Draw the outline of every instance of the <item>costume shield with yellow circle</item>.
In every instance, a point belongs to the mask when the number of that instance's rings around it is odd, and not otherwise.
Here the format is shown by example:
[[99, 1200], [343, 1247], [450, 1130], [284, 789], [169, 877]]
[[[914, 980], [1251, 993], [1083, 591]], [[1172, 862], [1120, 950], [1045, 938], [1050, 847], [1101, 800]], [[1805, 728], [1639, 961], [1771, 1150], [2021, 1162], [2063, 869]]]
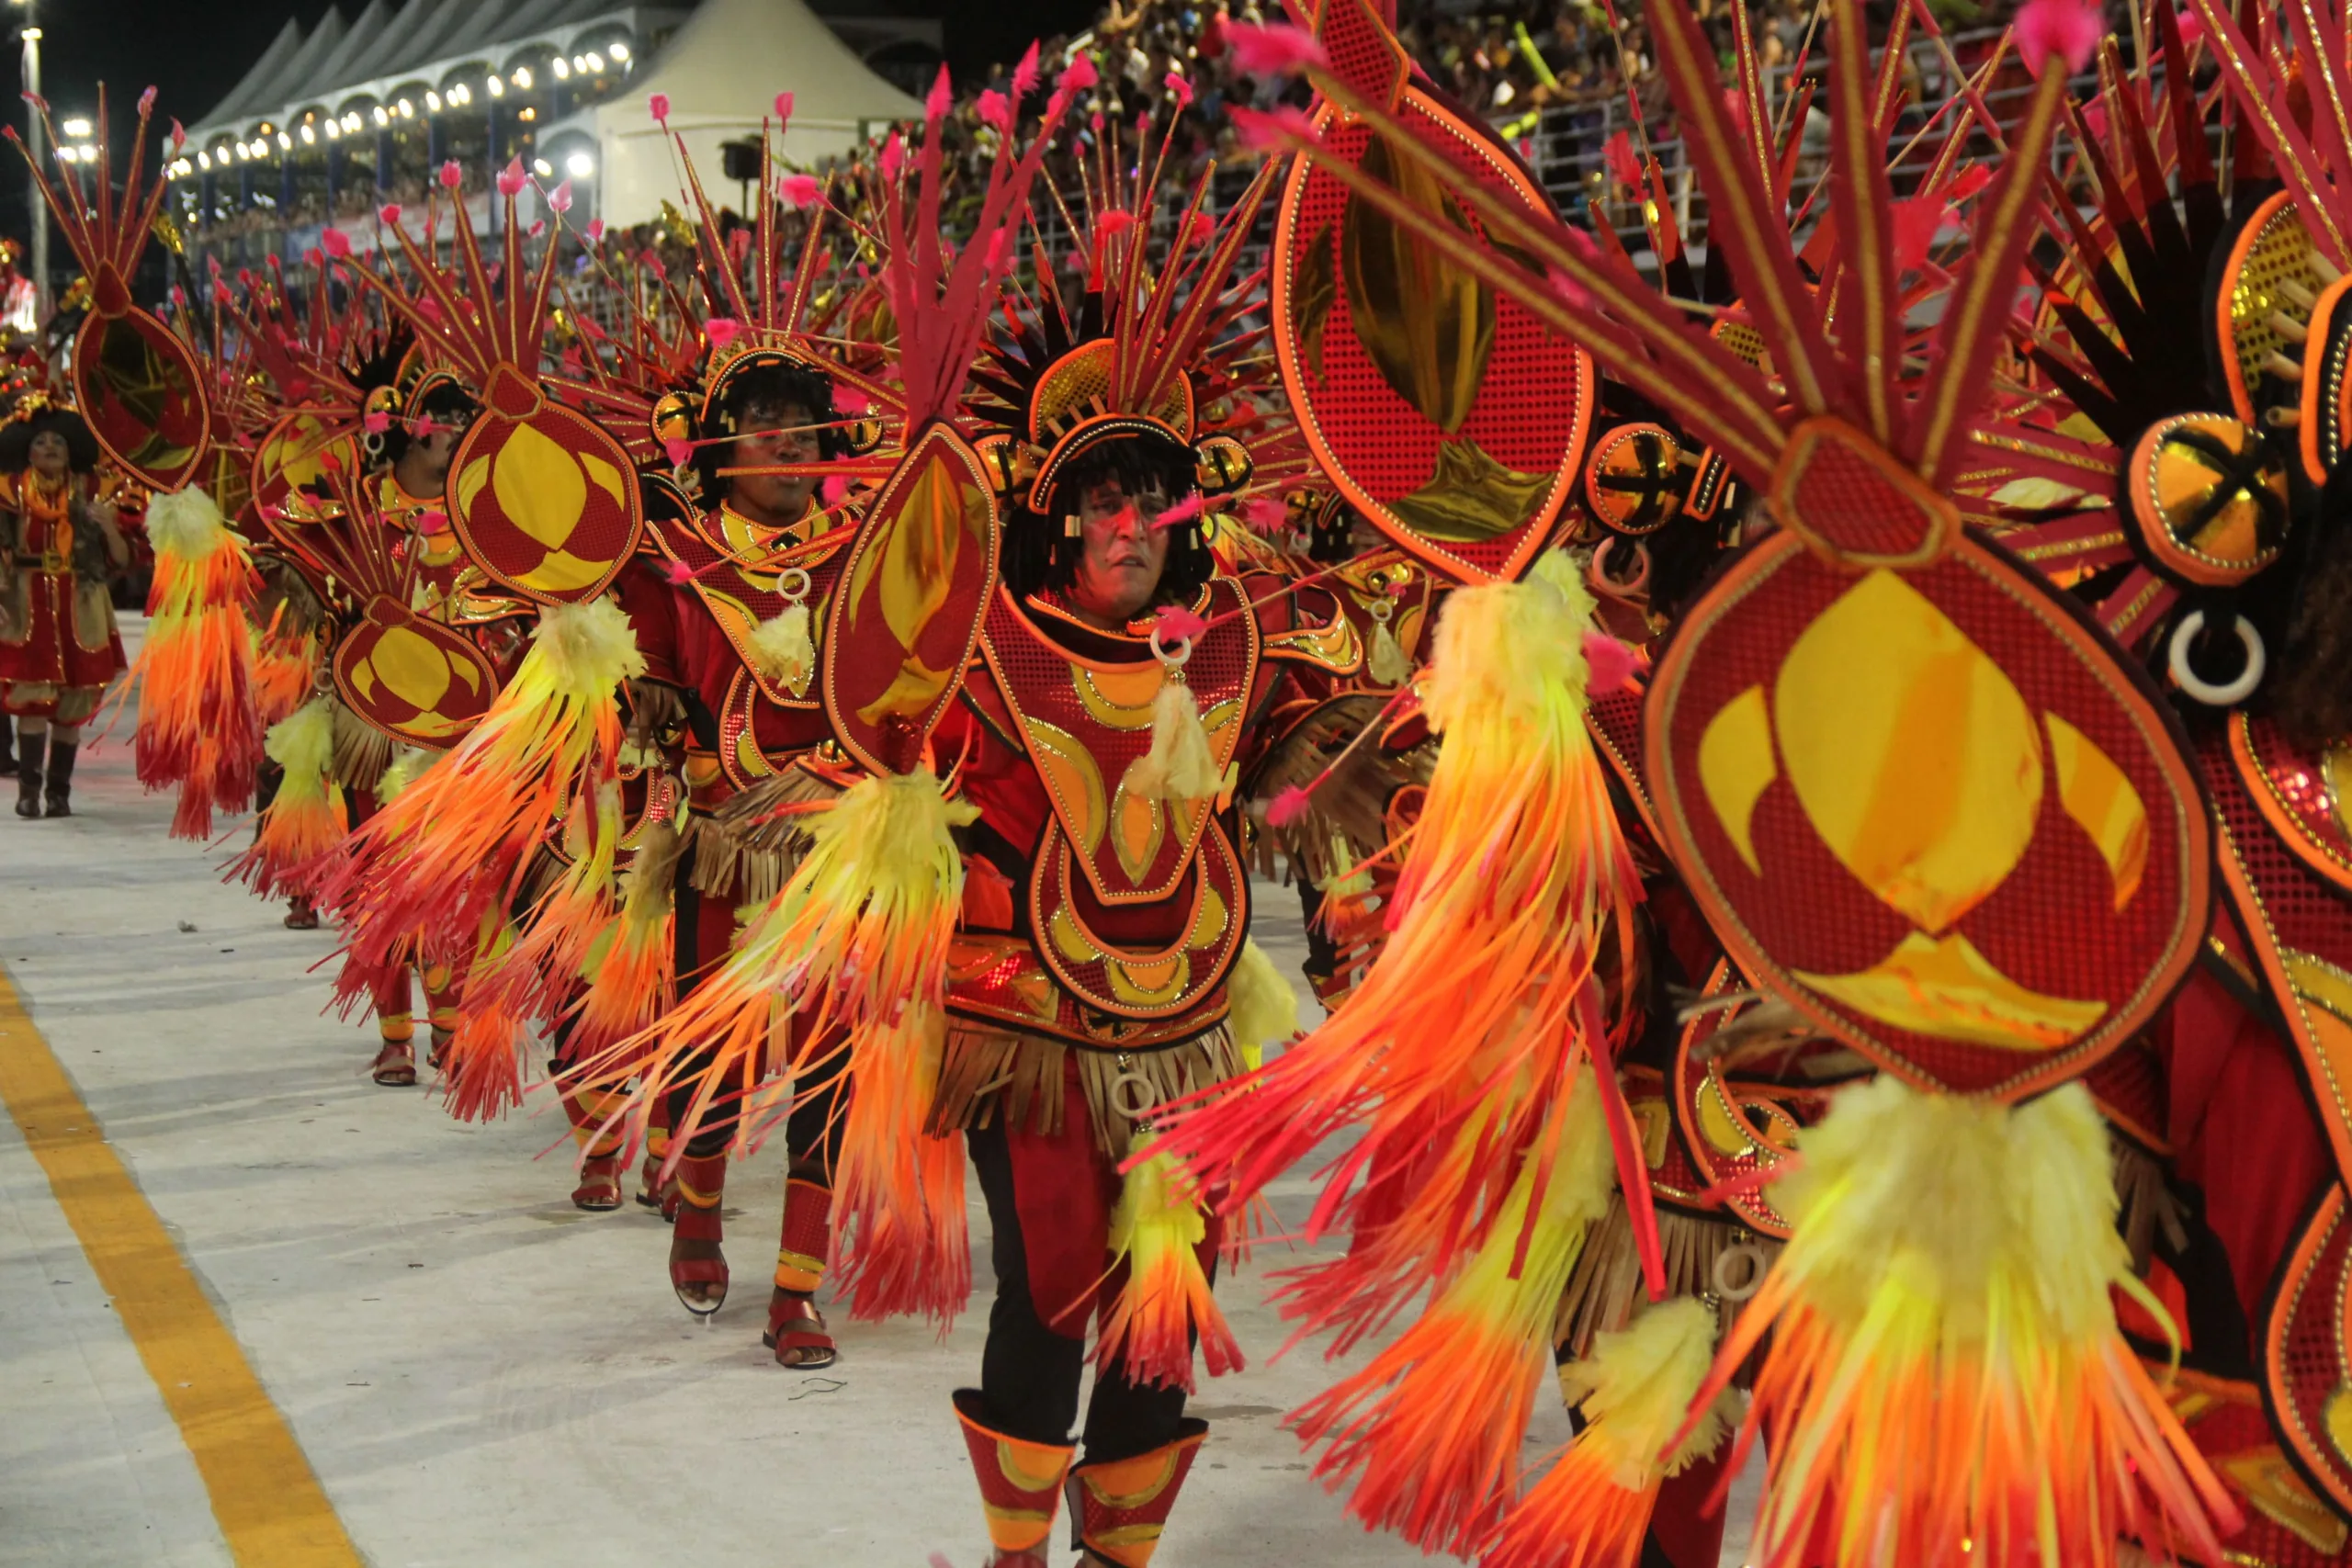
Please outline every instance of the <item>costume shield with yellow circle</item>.
[[[2183, 748], [2156, 696], [2039, 576], [1971, 538], [1953, 538], [1924, 505], [1842, 441], [1813, 451], [1836, 471], [1805, 479], [1809, 523], [1874, 551], [1865, 558], [1827, 559], [1792, 531], [1757, 545], [1691, 608], [1657, 666], [1645, 722], [1646, 766], [1669, 849], [1732, 955], [1838, 1038], [1916, 1084], [2013, 1100], [2081, 1073], [2148, 1019], [2193, 960], [2209, 908], [2207, 817]], [[1901, 558], [1939, 534], [1951, 541], [1929, 564], [1906, 570], [1867, 561]]]
[[466, 433], [452, 458], [448, 492], [452, 525], [470, 558], [503, 585], [540, 604], [578, 603], [601, 593], [633, 553], [643, 525], [643, 504], [634, 467], [618, 441], [595, 421], [548, 398], [530, 376], [508, 363], [496, 366], [485, 389], [485, 410]]
[[356, 715], [401, 743], [439, 750], [455, 745], [488, 710], [499, 689], [495, 671], [475, 645], [449, 627], [413, 614], [389, 597], [377, 595], [364, 606], [362, 623], [338, 642], [331, 666], [337, 691]]

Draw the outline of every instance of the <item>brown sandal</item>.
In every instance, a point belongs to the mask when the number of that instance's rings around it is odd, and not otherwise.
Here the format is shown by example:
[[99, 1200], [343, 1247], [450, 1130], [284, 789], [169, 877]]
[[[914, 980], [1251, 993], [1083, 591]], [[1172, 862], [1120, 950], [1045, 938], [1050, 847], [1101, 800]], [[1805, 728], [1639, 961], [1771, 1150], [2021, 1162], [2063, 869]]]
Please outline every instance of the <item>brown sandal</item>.
[[385, 1042], [371, 1066], [371, 1077], [376, 1084], [388, 1087], [412, 1087], [418, 1081], [411, 1044], [403, 1042]]
[[588, 1212], [612, 1212], [623, 1206], [620, 1180], [621, 1160], [616, 1156], [590, 1156], [582, 1161], [580, 1183], [570, 1195], [576, 1207]]
[[291, 901], [288, 910], [282, 922], [285, 929], [291, 931], [311, 931], [319, 928], [321, 921], [315, 907], [307, 897], [296, 897]]

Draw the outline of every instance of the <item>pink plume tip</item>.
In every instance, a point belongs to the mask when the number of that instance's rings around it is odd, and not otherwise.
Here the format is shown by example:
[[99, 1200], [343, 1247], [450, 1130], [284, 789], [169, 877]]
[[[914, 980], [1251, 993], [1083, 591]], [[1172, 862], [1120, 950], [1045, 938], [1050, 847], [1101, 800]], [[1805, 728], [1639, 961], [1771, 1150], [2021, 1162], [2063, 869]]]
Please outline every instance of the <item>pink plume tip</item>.
[[1301, 109], [1284, 105], [1262, 113], [1237, 104], [1227, 109], [1244, 144], [1257, 150], [1273, 152], [1287, 152], [1293, 144], [1316, 145], [1319, 141], [1312, 122]]
[[2069, 75], [2082, 73], [2108, 28], [2096, 0], [2029, 0], [2015, 18], [2015, 39], [2020, 58], [2030, 71], [2039, 76], [2049, 58], [2057, 56]]
[[412, 433], [418, 440], [427, 440], [438, 433], [441, 427], [439, 422], [429, 416], [420, 416], [412, 422]]
[[1026, 98], [1035, 88], [1040, 78], [1039, 55], [1039, 44], [1034, 39], [1015, 66], [1011, 81], [1011, 96], [1016, 102]]
[[815, 176], [808, 174], [785, 175], [779, 182], [779, 197], [793, 208], [803, 210], [816, 207], [821, 199], [821, 186]]
[[989, 88], [980, 94], [976, 106], [977, 118], [985, 125], [1003, 134], [1010, 134], [1012, 127], [1012, 114], [1010, 103], [1006, 96]]
[[180, 121], [175, 117], [171, 122], [170, 138], [173, 148], [175, 152], [185, 148], [187, 140], [186, 131]]
[[1588, 694], [1604, 695], [1621, 691], [1631, 682], [1639, 665], [1638, 656], [1634, 649], [1612, 637], [1595, 631], [1588, 631], [1582, 642], [1588, 668]]
[[1070, 59], [1060, 74], [1057, 86], [1072, 96], [1089, 90], [1098, 84], [1099, 74], [1091, 56], [1081, 51]]
[[948, 68], [943, 63], [925, 100], [926, 119], [934, 124], [944, 118], [953, 105], [953, 92]]
[[1191, 105], [1194, 96], [1193, 89], [1189, 80], [1171, 69], [1164, 78], [1164, 85], [1173, 102], [1175, 108], [1179, 113]]
[[1103, 213], [1097, 224], [1096, 231], [1098, 239], [1107, 241], [1136, 227], [1136, 220], [1131, 212], [1122, 209], [1114, 209]]
[[[1202, 515], [1204, 504], [1203, 498], [1196, 493], [1179, 502], [1156, 515], [1151, 522], [1154, 528], [1168, 528], [1196, 520]], [[1163, 613], [1161, 619], [1165, 622], [1167, 615]]]
[[795, 95], [790, 90], [777, 94], [773, 106], [778, 124], [779, 134], [787, 130], [795, 107]]
[[671, 110], [671, 99], [667, 94], [656, 92], [648, 97], [648, 109], [651, 118], [665, 129]]
[[712, 350], [723, 350], [740, 335], [741, 329], [741, 322], [734, 319], [726, 317], [712, 317], [705, 324], [705, 335]]
[[379, 410], [368, 412], [363, 419], [363, 430], [370, 434], [380, 434], [388, 433], [391, 424], [391, 416], [388, 412]]
[[1191, 609], [1177, 604], [1159, 609], [1155, 618], [1155, 631], [1163, 642], [1170, 643], [1196, 639], [1207, 630], [1204, 619]]
[[137, 102], [137, 110], [142, 119], [151, 115], [157, 95], [157, 88], [151, 85], [143, 90]]
[[845, 475], [832, 474], [825, 477], [820, 483], [820, 494], [824, 504], [829, 508], [839, 504], [847, 496], [849, 490], [849, 479]]
[[528, 181], [520, 160], [516, 155], [499, 174], [496, 180], [497, 189], [503, 197], [512, 197], [517, 195]]
[[695, 575], [694, 570], [682, 561], [672, 560], [665, 563], [662, 570], [665, 581], [673, 586], [684, 587], [693, 583]]
[[454, 159], [442, 164], [438, 176], [439, 182], [444, 188], [456, 189], [461, 185], [463, 176], [460, 165]]
[[2205, 34], [2201, 19], [2192, 13], [2183, 12], [2177, 17], [2177, 29], [2183, 47], [2187, 49], [2204, 38]]
[[399, 203], [387, 203], [379, 208], [378, 216], [382, 223], [388, 226], [397, 226], [401, 216], [402, 209]]
[[327, 254], [337, 259], [347, 257], [351, 253], [351, 245], [348, 236], [337, 228], [330, 226], [323, 230], [321, 236], [322, 246]]
[[694, 453], [691, 442], [680, 437], [671, 437], [663, 440], [663, 449], [673, 468], [684, 468], [690, 461]]
[[1269, 805], [1266, 815], [1268, 825], [1276, 828], [1285, 827], [1304, 815], [1309, 808], [1311, 802], [1309, 792], [1302, 786], [1292, 784], [1282, 789]]
[[446, 512], [436, 508], [424, 511], [419, 514], [419, 525], [422, 531], [431, 535], [447, 531], [450, 519]]
[[1227, 23], [1223, 33], [1238, 70], [1256, 76], [1293, 75], [1311, 65], [1329, 67], [1329, 61], [1319, 40], [1302, 28], [1285, 24], [1256, 26], [1246, 23]]
[[1604, 159], [1612, 179], [1623, 186], [1637, 187], [1644, 184], [1640, 162], [1634, 149], [1629, 132], [1621, 129], [1608, 139], [1603, 147]]
[[549, 209], [559, 214], [568, 213], [574, 201], [572, 183], [567, 178], [548, 195], [547, 200]]
[[881, 152], [878, 162], [879, 171], [886, 181], [896, 181], [904, 166], [905, 152], [900, 137], [894, 131], [888, 138]]
[[1244, 515], [1249, 524], [1259, 532], [1270, 534], [1282, 528], [1288, 520], [1288, 508], [1279, 498], [1261, 495], [1249, 500], [1244, 506]]
[[605, 224], [602, 219], [591, 220], [586, 228], [586, 234], [591, 241], [601, 241], [605, 231]]

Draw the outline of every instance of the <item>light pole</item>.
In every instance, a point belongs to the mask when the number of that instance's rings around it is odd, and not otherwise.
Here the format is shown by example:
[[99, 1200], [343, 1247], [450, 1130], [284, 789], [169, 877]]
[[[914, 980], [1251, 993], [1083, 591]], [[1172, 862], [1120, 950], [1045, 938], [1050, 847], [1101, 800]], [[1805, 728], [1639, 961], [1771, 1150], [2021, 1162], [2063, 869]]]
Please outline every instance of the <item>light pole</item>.
[[[31, 229], [29, 256], [38, 318], [46, 322], [50, 302], [50, 286], [48, 264], [49, 214], [34, 175], [28, 174], [28, 194]], [[40, 46], [43, 32], [34, 22], [33, 0], [13, 0], [25, 13], [25, 25], [19, 29], [23, 44], [23, 77], [25, 93], [35, 99], [41, 94]], [[33, 171], [40, 170], [44, 153], [44, 130], [40, 110], [28, 104], [28, 145]]]

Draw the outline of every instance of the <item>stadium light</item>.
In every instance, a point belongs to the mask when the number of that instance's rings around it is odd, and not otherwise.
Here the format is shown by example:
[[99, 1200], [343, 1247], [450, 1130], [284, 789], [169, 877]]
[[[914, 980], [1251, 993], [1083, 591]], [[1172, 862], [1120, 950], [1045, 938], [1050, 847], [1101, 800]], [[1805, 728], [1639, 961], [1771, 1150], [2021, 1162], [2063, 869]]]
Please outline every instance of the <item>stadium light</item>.
[[442, 107], [442, 99], [437, 92], [428, 91], [425, 97], [428, 113], [438, 113]]
[[591, 51], [584, 58], [586, 67], [592, 71], [600, 72], [604, 70], [605, 62], [604, 58], [600, 53]]
[[570, 155], [566, 162], [566, 174], [574, 179], [585, 179], [592, 175], [594, 169], [594, 159], [585, 152], [575, 152]]
[[277, 134], [277, 143], [281, 152], [290, 152], [292, 147], [292, 138], [287, 133], [282, 131]]
[[518, 89], [528, 90], [533, 86], [533, 73], [526, 66], [517, 68], [513, 72], [511, 79], [514, 85]]
[[390, 113], [381, 105], [373, 107], [372, 117], [376, 125], [379, 128], [388, 126], [391, 118]]
[[487, 93], [493, 98], [503, 97], [505, 89], [503, 79], [494, 75], [487, 79], [485, 85]]
[[364, 127], [362, 118], [356, 110], [349, 112], [343, 117], [344, 129], [348, 131], [356, 132]]
[[201, 171], [209, 172], [212, 165], [209, 152], [201, 151], [198, 155], [198, 166]]
[[[325, 133], [330, 140], [338, 140], [342, 133], [342, 128], [339, 121], [329, 119], [325, 125]], [[305, 127], [306, 133], [309, 129]]]
[[630, 51], [625, 43], [615, 42], [609, 48], [610, 56], [616, 61], [626, 62], [630, 59]]
[[551, 177], [553, 172], [551, 164], [543, 158], [534, 160], [533, 166], [534, 173], [542, 179]]
[[413, 106], [410, 99], [403, 97], [398, 101], [396, 107], [400, 117], [403, 118], [413, 118]]
[[551, 66], [553, 73], [559, 81], [567, 79], [571, 73], [571, 66], [562, 57], [558, 57], [553, 60]]
[[300, 136], [306, 146], [315, 144], [316, 137], [313, 127], [307, 123], [300, 128]]
[[88, 138], [92, 132], [92, 122], [86, 118], [76, 117], [68, 118], [60, 123], [65, 136], [76, 138]]

